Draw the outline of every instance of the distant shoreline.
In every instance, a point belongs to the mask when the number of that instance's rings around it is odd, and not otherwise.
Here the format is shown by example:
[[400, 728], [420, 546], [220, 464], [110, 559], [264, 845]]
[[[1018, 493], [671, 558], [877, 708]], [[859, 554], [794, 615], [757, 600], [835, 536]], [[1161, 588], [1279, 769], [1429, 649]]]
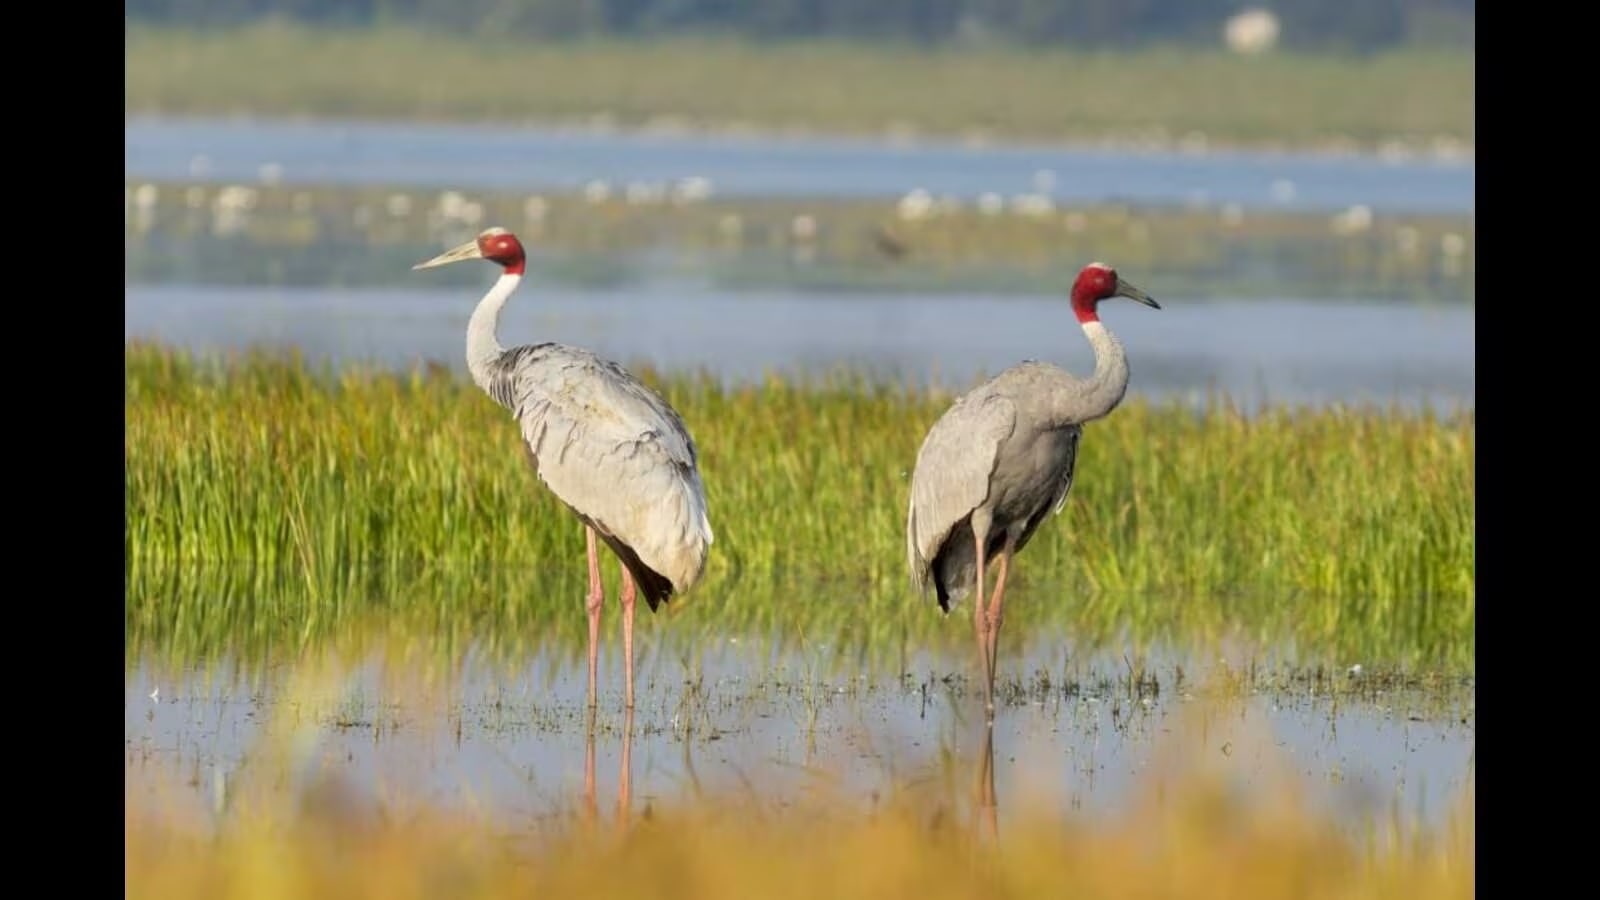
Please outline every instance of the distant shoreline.
[[[538, 261], [533, 277], [574, 285], [615, 286], [666, 272], [741, 290], [769, 289], [934, 294], [973, 292], [996, 296], [1049, 293], [1070, 282], [1080, 259], [1111, 258], [1143, 271], [1147, 290], [1198, 299], [1284, 296], [1303, 291], [1328, 299], [1474, 304], [1475, 232], [1472, 215], [1240, 210], [1095, 203], [1041, 210], [1012, 202], [987, 210], [975, 203], [917, 207], [881, 198], [629, 196], [619, 190], [598, 198], [581, 191], [539, 191], [533, 204], [527, 190], [440, 190], [400, 186], [297, 183], [266, 185], [176, 179], [126, 182], [126, 282], [143, 283], [404, 285], [415, 283], [409, 265], [494, 223], [524, 231]], [[431, 283], [481, 284], [483, 272], [464, 267], [435, 277]]]
[[1475, 146], [1451, 140], [1427, 144], [1395, 138], [1370, 146], [1334, 141], [1293, 145], [1275, 141], [1237, 142], [1208, 140], [1203, 147], [1185, 143], [1180, 137], [1098, 135], [1045, 137], [980, 133], [914, 132], [838, 132], [795, 126], [767, 128], [734, 122], [708, 122], [691, 125], [665, 118], [623, 123], [598, 114], [567, 118], [476, 119], [447, 116], [380, 117], [349, 114], [259, 114], [247, 112], [183, 113], [129, 110], [124, 122], [233, 122], [339, 126], [347, 124], [382, 126], [434, 125], [502, 131], [532, 130], [556, 134], [675, 140], [718, 139], [760, 142], [791, 140], [877, 148], [988, 150], [1003, 152], [1113, 152], [1121, 154], [1204, 158], [1231, 155], [1308, 160], [1355, 160], [1468, 168], [1475, 166]]
[[[130, 27], [127, 39], [127, 117], [134, 118], [241, 118], [265, 120], [395, 122], [671, 136], [775, 138], [1008, 149], [1064, 149], [1188, 154], [1269, 153], [1297, 156], [1360, 157], [1473, 165], [1471, 55], [1407, 50], [1363, 59], [1293, 56], [1247, 59], [1216, 52], [1149, 50], [1120, 55], [996, 50], [942, 53], [817, 42], [768, 48], [735, 41], [668, 40], [537, 45], [476, 41], [396, 29], [326, 32], [274, 24], [213, 33]], [[802, 71], [827, 72], [827, 78], [795, 80]], [[722, 88], [729, 83], [754, 85], [748, 92]], [[484, 93], [483, 84], [517, 86]], [[1080, 86], [1070, 93], [1054, 89], [1061, 83]]]

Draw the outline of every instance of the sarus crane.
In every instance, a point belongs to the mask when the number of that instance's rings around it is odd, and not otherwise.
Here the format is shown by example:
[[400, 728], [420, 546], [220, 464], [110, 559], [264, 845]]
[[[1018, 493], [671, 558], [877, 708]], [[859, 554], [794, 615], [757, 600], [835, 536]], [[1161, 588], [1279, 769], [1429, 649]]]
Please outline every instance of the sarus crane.
[[[1024, 548], [1048, 513], [1061, 511], [1072, 485], [1083, 425], [1108, 414], [1124, 399], [1130, 372], [1122, 344], [1098, 318], [1098, 303], [1119, 295], [1160, 310], [1156, 300], [1123, 279], [1112, 266], [1095, 261], [1079, 271], [1071, 291], [1071, 306], [1095, 354], [1095, 372], [1086, 379], [1075, 377], [1055, 366], [1032, 360], [1021, 362], [960, 397], [929, 430], [918, 453], [912, 478], [906, 524], [907, 559], [914, 587], [925, 598], [931, 581], [943, 613], [975, 588], [974, 623], [985, 682], [986, 709], [992, 718], [996, 655], [1006, 579], [1012, 557]], [[998, 558], [994, 591], [986, 606], [983, 593], [986, 565]]]
[[474, 382], [517, 420], [533, 472], [585, 526], [588, 569], [588, 706], [595, 707], [600, 613], [604, 598], [597, 552], [597, 537], [615, 553], [622, 567], [621, 595], [627, 708], [634, 708], [633, 626], [636, 597], [641, 591], [652, 612], [674, 595], [688, 591], [702, 576], [713, 537], [695, 444], [681, 417], [666, 401], [622, 367], [587, 350], [552, 342], [502, 348], [495, 333], [502, 309], [525, 275], [526, 255], [520, 239], [504, 228], [490, 227], [472, 240], [413, 267], [423, 269], [468, 260], [488, 260], [504, 270], [480, 301], [467, 323], [467, 364]]

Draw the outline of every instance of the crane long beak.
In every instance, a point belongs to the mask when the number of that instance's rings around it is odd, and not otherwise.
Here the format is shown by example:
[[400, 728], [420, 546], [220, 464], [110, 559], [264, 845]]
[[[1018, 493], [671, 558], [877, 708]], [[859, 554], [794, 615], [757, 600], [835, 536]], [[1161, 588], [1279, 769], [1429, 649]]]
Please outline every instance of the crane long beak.
[[482, 259], [482, 252], [477, 241], [473, 240], [445, 252], [431, 259], [413, 266], [412, 270], [419, 270], [471, 259]]
[[1151, 297], [1142, 290], [1123, 280], [1119, 277], [1114, 295], [1128, 298], [1159, 310], [1161, 306]]

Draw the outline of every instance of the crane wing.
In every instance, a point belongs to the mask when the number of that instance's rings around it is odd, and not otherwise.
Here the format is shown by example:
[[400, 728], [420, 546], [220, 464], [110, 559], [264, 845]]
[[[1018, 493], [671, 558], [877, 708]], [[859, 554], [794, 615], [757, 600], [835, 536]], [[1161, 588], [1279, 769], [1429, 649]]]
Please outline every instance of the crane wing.
[[567, 505], [596, 528], [625, 562], [629, 551], [667, 585], [647, 585], [648, 573], [634, 572], [652, 608], [672, 590], [685, 591], [699, 578], [713, 537], [697, 462], [697, 449], [680, 416], [663, 399], [621, 367], [586, 350], [558, 344], [541, 344], [509, 349], [497, 363], [503, 379], [495, 386], [518, 420], [539, 478]]
[[1009, 398], [981, 390], [963, 396], [931, 427], [920, 449], [912, 479], [907, 517], [907, 557], [913, 583], [920, 592], [926, 592], [932, 561], [953, 528], [987, 499], [1000, 445], [1013, 433], [1016, 421], [1016, 408]]
[[1058, 515], [1062, 510], [1073, 484], [1077, 458], [1082, 432], [1080, 426], [1068, 426], [1065, 433], [1067, 443], [1065, 458], [1062, 466], [1056, 475], [1056, 480], [1050, 502], [1029, 517], [1020, 535], [1015, 549], [1019, 552], [1026, 547], [1047, 515]]
[[1069, 446], [1066, 463], [1063, 468], [1061, 478], [1053, 504], [1053, 514], [1059, 514], [1064, 507], [1066, 499], [1070, 491], [1074, 478], [1078, 450], [1082, 435], [1081, 427], [1074, 427], [1069, 430], [1068, 435]]

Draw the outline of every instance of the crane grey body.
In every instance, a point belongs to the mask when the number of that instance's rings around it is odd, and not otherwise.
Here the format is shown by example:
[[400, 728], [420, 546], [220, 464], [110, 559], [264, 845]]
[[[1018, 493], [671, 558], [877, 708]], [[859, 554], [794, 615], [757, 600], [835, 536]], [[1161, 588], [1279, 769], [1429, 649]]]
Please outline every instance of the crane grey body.
[[476, 306], [467, 327], [466, 358], [474, 382], [498, 404], [513, 413], [535, 474], [585, 526], [589, 584], [586, 603], [589, 625], [589, 706], [595, 706], [599, 618], [604, 596], [597, 559], [596, 538], [611, 548], [623, 567], [622, 604], [627, 709], [634, 706], [632, 631], [636, 593], [642, 591], [652, 612], [674, 595], [690, 590], [701, 578], [713, 539], [695, 445], [681, 417], [660, 396], [620, 366], [584, 349], [551, 342], [503, 348], [496, 337], [499, 314], [524, 277], [525, 253], [519, 240], [503, 228], [488, 228], [475, 239], [413, 267], [419, 269], [471, 259], [485, 259], [503, 266], [503, 273]]
[[986, 558], [998, 554], [1008, 534], [1015, 539], [1014, 553], [1024, 548], [1048, 514], [1061, 510], [1073, 480], [1083, 423], [1050, 408], [1052, 398], [1079, 396], [1083, 385], [1057, 367], [1027, 360], [960, 398], [928, 433], [917, 459], [908, 514], [908, 560], [916, 587], [925, 594], [930, 582], [944, 613], [973, 589], [976, 577], [976, 526], [984, 528]]
[[695, 445], [680, 416], [660, 397], [620, 366], [586, 350], [552, 342], [514, 347], [495, 355], [484, 369], [480, 385], [497, 403], [514, 413], [537, 477], [612, 549], [632, 575], [652, 611], [674, 594], [688, 590], [701, 576], [713, 535], [707, 514]]
[[[906, 555], [912, 583], [924, 597], [931, 584], [943, 613], [974, 590], [975, 627], [989, 687], [988, 704], [992, 713], [994, 663], [1006, 575], [1012, 557], [1027, 545], [1047, 517], [1062, 510], [1074, 481], [1084, 425], [1108, 414], [1124, 399], [1130, 374], [1122, 343], [1097, 319], [1098, 301], [1122, 295], [1159, 309], [1154, 300], [1120, 278], [1110, 266], [1094, 263], [1082, 270], [1073, 288], [1073, 306], [1096, 357], [1095, 371], [1087, 378], [1076, 377], [1056, 366], [1031, 360], [1017, 364], [959, 398], [930, 428], [919, 450], [912, 476], [906, 523]], [[983, 584], [987, 562], [998, 557], [999, 571], [992, 598], [984, 605]]]

